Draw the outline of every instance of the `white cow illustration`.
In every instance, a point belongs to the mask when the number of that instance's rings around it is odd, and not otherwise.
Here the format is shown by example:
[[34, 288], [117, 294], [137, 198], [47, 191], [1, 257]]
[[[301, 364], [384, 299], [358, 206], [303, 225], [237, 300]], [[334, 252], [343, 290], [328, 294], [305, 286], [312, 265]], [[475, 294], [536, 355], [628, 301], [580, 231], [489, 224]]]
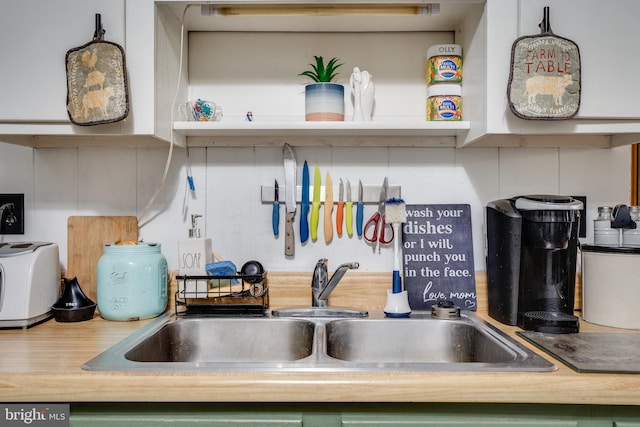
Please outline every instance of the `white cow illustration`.
[[525, 84], [526, 88], [524, 92], [523, 96], [527, 96], [528, 103], [532, 104], [536, 104], [536, 97], [538, 94], [545, 95], [552, 95], [554, 104], [556, 106], [562, 105], [562, 97], [566, 91], [566, 87], [572, 83], [572, 74], [564, 74], [561, 76], [546, 76], [538, 75], [528, 78]]
[[106, 87], [103, 89], [95, 90], [88, 92], [83, 96], [82, 103], [83, 112], [85, 119], [88, 119], [90, 110], [99, 107], [105, 117], [107, 116], [107, 106], [110, 98], [114, 96], [114, 89], [111, 87]]

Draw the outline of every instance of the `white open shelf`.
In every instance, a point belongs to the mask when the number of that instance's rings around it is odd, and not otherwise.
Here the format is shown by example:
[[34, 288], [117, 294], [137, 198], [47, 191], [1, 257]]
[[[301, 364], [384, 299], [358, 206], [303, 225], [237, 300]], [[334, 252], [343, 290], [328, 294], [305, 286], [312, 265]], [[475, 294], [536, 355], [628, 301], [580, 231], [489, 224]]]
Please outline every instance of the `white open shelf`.
[[177, 121], [173, 123], [174, 134], [190, 146], [236, 146], [281, 144], [283, 139], [296, 138], [296, 144], [344, 146], [354, 145], [361, 146], [386, 146], [392, 139], [395, 145], [452, 147], [456, 146], [456, 137], [461, 133], [467, 132], [470, 127], [469, 121], [447, 122], [430, 122], [410, 119], [363, 122], [346, 121], [340, 122], [306, 122], [302, 117], [296, 120], [271, 120], [263, 119], [250, 122], [241, 118], [225, 118], [219, 122], [197, 122]]
[[174, 122], [174, 132], [190, 137], [215, 136], [314, 136], [322, 135], [351, 136], [456, 136], [459, 132], [469, 130], [471, 124], [467, 121], [447, 122], [408, 120], [385, 120], [366, 122], [343, 121], [323, 122], [307, 122], [303, 119], [286, 121], [282, 120], [262, 120], [258, 119], [250, 122], [239, 118], [225, 118], [219, 122], [198, 122], [178, 121]]

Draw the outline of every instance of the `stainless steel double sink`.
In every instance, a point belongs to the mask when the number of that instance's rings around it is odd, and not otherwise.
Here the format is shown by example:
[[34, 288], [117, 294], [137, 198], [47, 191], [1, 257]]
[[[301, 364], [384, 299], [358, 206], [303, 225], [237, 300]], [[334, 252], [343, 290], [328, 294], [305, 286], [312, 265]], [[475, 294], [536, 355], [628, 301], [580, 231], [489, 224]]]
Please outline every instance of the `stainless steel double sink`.
[[168, 313], [155, 320], [83, 365], [85, 370], [158, 372], [195, 371], [213, 372], [370, 371], [551, 371], [556, 369], [554, 365], [472, 313], [464, 312], [458, 320], [442, 320], [434, 318], [428, 313], [415, 312], [408, 318], [386, 318], [382, 312], [372, 312], [368, 318], [339, 318], [227, 317], [183, 317]]

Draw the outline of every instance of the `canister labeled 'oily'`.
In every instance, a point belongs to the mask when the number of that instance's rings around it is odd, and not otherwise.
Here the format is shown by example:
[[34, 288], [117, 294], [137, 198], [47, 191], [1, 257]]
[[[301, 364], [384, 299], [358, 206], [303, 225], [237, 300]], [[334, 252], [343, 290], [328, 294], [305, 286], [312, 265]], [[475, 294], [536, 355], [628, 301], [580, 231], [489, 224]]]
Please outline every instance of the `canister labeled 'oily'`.
[[124, 321], [150, 318], [157, 316], [163, 312], [167, 305], [167, 263], [165, 258], [161, 253], [161, 245], [153, 243], [141, 243], [134, 245], [127, 245], [105, 244], [104, 253], [97, 264], [97, 305], [101, 316], [108, 320]]
[[460, 45], [452, 44], [431, 45], [427, 52], [427, 62], [426, 71], [428, 84], [445, 83], [462, 83], [462, 49]]

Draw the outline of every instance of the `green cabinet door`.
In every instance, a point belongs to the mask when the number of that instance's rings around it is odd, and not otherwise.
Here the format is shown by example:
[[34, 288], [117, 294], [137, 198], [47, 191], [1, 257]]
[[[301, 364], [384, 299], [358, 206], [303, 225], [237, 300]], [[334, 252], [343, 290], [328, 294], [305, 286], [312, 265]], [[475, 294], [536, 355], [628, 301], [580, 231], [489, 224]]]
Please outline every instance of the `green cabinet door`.
[[71, 404], [70, 427], [146, 427], [167, 426], [186, 427], [195, 426], [220, 427], [224, 426], [245, 427], [453, 427], [640, 427], [640, 406], [503, 404], [417, 403], [283, 403], [246, 402], [240, 403], [135, 403], [128, 404], [102, 403]]
[[291, 406], [284, 408], [277, 405], [272, 406], [261, 404], [254, 408], [251, 402], [243, 404], [183, 404], [173, 403], [161, 404], [155, 403], [143, 404], [71, 404], [70, 427], [156, 427], [160, 426], [175, 427], [227, 427], [231, 426], [236, 427], [303, 427], [302, 413]]

